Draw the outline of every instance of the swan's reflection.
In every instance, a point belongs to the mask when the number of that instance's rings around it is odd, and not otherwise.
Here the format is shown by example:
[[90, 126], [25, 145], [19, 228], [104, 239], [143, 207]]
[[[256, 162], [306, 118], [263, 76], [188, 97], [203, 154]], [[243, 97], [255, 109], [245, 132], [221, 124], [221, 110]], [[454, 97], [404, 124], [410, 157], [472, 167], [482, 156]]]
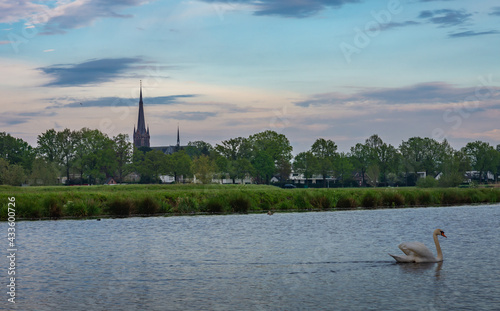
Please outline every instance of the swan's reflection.
[[429, 270], [435, 267], [435, 277], [438, 278], [440, 277], [440, 272], [442, 268], [443, 262], [439, 262], [437, 263], [412, 263], [398, 264], [398, 265], [403, 272], [408, 273], [419, 274]]

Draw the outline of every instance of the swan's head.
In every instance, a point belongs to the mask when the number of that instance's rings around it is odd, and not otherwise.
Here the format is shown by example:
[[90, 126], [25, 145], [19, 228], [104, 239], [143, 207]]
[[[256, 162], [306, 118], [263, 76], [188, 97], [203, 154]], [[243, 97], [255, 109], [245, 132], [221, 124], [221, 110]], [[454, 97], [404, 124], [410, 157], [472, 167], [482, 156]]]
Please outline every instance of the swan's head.
[[443, 230], [439, 229], [437, 229], [434, 231], [434, 235], [440, 235], [446, 238], [446, 235], [445, 235]]

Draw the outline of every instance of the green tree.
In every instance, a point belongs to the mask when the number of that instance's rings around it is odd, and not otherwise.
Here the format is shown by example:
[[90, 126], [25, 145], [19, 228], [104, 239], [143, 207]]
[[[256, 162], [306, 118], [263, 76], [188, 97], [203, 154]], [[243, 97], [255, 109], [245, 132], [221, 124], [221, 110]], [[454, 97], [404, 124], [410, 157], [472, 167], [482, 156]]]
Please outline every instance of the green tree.
[[261, 152], [257, 152], [256, 156], [254, 157], [252, 165], [254, 169], [256, 180], [260, 183], [264, 183], [269, 184], [270, 179], [275, 171], [275, 165], [273, 159], [271, 155], [264, 151], [259, 151]]
[[27, 170], [31, 170], [31, 166], [36, 154], [35, 151], [28, 143], [21, 139], [12, 137], [11, 135], [4, 132], [0, 132], [0, 157], [5, 159], [11, 164], [15, 164], [20, 166]]
[[55, 163], [49, 162], [42, 158], [37, 158], [33, 163], [32, 170], [29, 177], [31, 185], [53, 185], [57, 184], [58, 176], [59, 171]]
[[470, 169], [470, 164], [466, 154], [462, 150], [458, 151], [453, 151], [448, 153], [441, 166], [442, 173], [439, 179], [439, 186], [444, 187], [455, 187], [461, 184], [464, 180], [464, 175], [466, 171]]
[[88, 175], [90, 184], [93, 178], [97, 182], [103, 182], [105, 178], [112, 177], [117, 167], [117, 160], [114, 148], [114, 141], [105, 134], [96, 129], [92, 130], [85, 128], [73, 133], [75, 153], [75, 167], [77, 162], [80, 170], [81, 178]]
[[485, 176], [488, 171], [495, 171], [499, 160], [498, 156], [498, 152], [488, 143], [480, 141], [473, 142], [469, 142], [462, 150], [467, 156], [470, 162], [471, 166], [474, 170], [479, 171], [479, 178], [481, 183], [484, 179], [487, 183], [488, 180], [486, 176]]
[[58, 163], [60, 157], [58, 148], [57, 139], [57, 132], [53, 129], [49, 129], [45, 133], [38, 135], [37, 140], [37, 153], [49, 162], [51, 163], [54, 162]]
[[15, 164], [10, 164], [5, 158], [0, 158], [0, 180], [1, 184], [16, 186], [20, 186], [26, 181], [26, 176], [23, 168], [19, 165]]
[[66, 173], [67, 181], [68, 183], [70, 180], [70, 169], [72, 168], [73, 162], [75, 155], [75, 141], [73, 132], [69, 128], [64, 130], [56, 133], [55, 142], [58, 157], [57, 160], [60, 165], [64, 167], [65, 173]]
[[188, 177], [192, 175], [192, 160], [183, 149], [181, 151], [173, 153], [174, 154], [168, 155], [165, 159], [165, 163], [166, 173], [174, 176], [176, 182], [179, 182], [181, 176]]
[[129, 136], [126, 134], [119, 134], [113, 138], [113, 143], [114, 141], [113, 148], [115, 153], [116, 159], [116, 174], [118, 182], [122, 182], [125, 175], [130, 172], [130, 163], [132, 159], [132, 154], [133, 148], [132, 144], [129, 140]]
[[436, 175], [439, 173], [447, 148], [447, 143], [440, 143], [433, 139], [429, 138], [412, 137], [400, 145], [399, 149], [403, 158], [403, 166], [407, 172], [413, 172], [415, 177], [418, 171], [425, 171], [427, 175]]
[[337, 146], [334, 142], [330, 140], [326, 140], [322, 138], [318, 138], [311, 147], [310, 151], [316, 159], [316, 166], [314, 170], [317, 173], [322, 175], [323, 179], [323, 184], [326, 185], [326, 178], [333, 173], [334, 169], [334, 161], [337, 154]]
[[343, 152], [339, 153], [334, 162], [334, 167], [337, 179], [338, 179], [342, 186], [344, 186], [346, 182], [352, 180], [352, 173], [354, 169], [354, 165], [352, 163], [351, 159], [348, 154], [347, 154]]
[[365, 177], [367, 171], [370, 165], [371, 161], [371, 154], [369, 146], [365, 144], [358, 143], [353, 147], [351, 147], [351, 156], [353, 163], [354, 168], [358, 171], [360, 175], [362, 180], [361, 184], [363, 187], [367, 185]]
[[[285, 162], [290, 162], [293, 157], [292, 152], [293, 149], [285, 135], [279, 134], [274, 131], [269, 130], [252, 135], [249, 137], [248, 141], [251, 147], [251, 162], [254, 167], [254, 171], [257, 175], [257, 179], [262, 180], [266, 179], [266, 183], [269, 183], [270, 178], [274, 175], [278, 173], [279, 169], [285, 167]], [[267, 156], [269, 156], [273, 165], [272, 171], [268, 170]]]
[[215, 150], [219, 156], [225, 160], [218, 159], [217, 163], [220, 171], [227, 173], [234, 183], [236, 179], [240, 178], [242, 179], [248, 174], [252, 172], [253, 168], [251, 162], [251, 147], [249, 141], [245, 138], [239, 137], [223, 141], [219, 144], [216, 145]]
[[213, 160], [207, 155], [203, 154], [197, 158], [193, 162], [193, 167], [192, 171], [195, 176], [199, 180], [204, 184], [208, 184], [212, 182], [216, 166]]
[[314, 156], [311, 151], [305, 151], [307, 152], [302, 152], [296, 155], [293, 164], [293, 168], [296, 173], [303, 174], [306, 180], [306, 185], [307, 183], [307, 179], [312, 177], [314, 171], [317, 166], [316, 158]]
[[191, 142], [191, 140], [185, 148], [186, 154], [187, 154], [193, 159], [197, 158], [203, 155], [209, 156], [213, 150], [214, 149], [211, 144], [208, 143], [203, 141], [197, 141]]

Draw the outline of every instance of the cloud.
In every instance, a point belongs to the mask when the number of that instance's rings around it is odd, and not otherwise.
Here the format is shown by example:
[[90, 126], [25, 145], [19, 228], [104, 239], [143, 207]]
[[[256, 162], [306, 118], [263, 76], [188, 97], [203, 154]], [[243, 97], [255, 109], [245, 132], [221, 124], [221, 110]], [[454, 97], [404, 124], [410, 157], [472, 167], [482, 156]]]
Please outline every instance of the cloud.
[[457, 10], [451, 9], [441, 9], [432, 11], [428, 10], [422, 11], [418, 17], [422, 19], [426, 19], [430, 23], [438, 25], [441, 27], [447, 27], [459, 25], [462, 25], [469, 21], [469, 20], [472, 15], [471, 13], [467, 13], [464, 9]]
[[500, 16], [500, 7], [493, 7], [492, 10], [491, 14], [490, 12], [489, 15], [497, 16]]
[[356, 3], [361, 2], [358, 0], [200, 0], [208, 3], [235, 4], [246, 4], [251, 5], [254, 9], [254, 15], [261, 16], [277, 16], [286, 17], [303, 18], [311, 16], [329, 7], [332, 8], [338, 8], [349, 3]]
[[20, 20], [25, 19], [32, 15], [43, 11], [47, 9], [47, 6], [41, 4], [33, 3], [28, 0], [21, 0], [17, 1], [2, 1], [1, 5], [0, 16], [0, 23], [11, 23], [16, 22]]
[[331, 93], [316, 94], [305, 100], [295, 102], [295, 105], [303, 107], [329, 105], [355, 105], [378, 104], [387, 104], [391, 105], [398, 104], [418, 104], [451, 103], [464, 101], [475, 95], [476, 88], [469, 87], [459, 88], [443, 82], [430, 82], [397, 88], [385, 88], [365, 89], [353, 94]]
[[54, 49], [45, 49], [47, 50], [43, 50], [43, 52], [52, 52], [56, 50]]
[[469, 31], [465, 31], [457, 33], [453, 33], [448, 36], [451, 38], [467, 37], [484, 35], [495, 34], [499, 34], [500, 32], [496, 30], [485, 31], [481, 32], [477, 32], [470, 30]]
[[4, 45], [12, 43], [9, 41], [0, 41], [0, 45]]
[[76, 64], [58, 64], [50, 66], [37, 68], [47, 75], [51, 76], [54, 80], [44, 86], [78, 86], [111, 81], [116, 78], [121, 76], [123, 73], [132, 68], [143, 63], [142, 58], [105, 58], [103, 59], [94, 59], [84, 62]]
[[169, 118], [177, 120], [201, 121], [205, 120], [210, 117], [215, 117], [219, 113], [213, 112], [203, 112], [199, 111], [193, 112], [186, 112], [178, 111], [180, 112], [169, 113]]
[[[78, 108], [101, 107], [120, 107], [127, 106], [134, 107], [138, 105], [139, 98], [106, 97], [100, 97], [102, 98], [90, 99], [85, 99], [77, 100], [73, 98], [70, 103], [63, 104], [61, 103], [56, 103], [46, 108], [48, 109], [63, 108]], [[199, 96], [195, 94], [182, 94], [180, 95], [161, 96], [155, 97], [151, 97], [143, 98], [143, 101], [146, 106], [167, 105], [178, 104], [180, 99], [191, 98]], [[53, 99], [49, 99], [49, 101], [56, 102], [59, 100], [55, 98]]]
[[32, 1], [22, 0], [20, 1], [4, 1], [0, 13], [0, 22], [7, 23], [15, 22], [26, 19], [35, 25], [43, 25], [44, 27], [42, 34], [61, 34], [66, 32], [66, 30], [84, 27], [89, 25], [94, 21], [100, 18], [128, 18], [133, 16], [129, 15], [120, 14], [121, 11], [129, 7], [138, 6], [149, 2], [144, 0], [96, 0], [80, 1], [80, 0], [69, 2], [66, 1], [56, 2], [55, 6], [32, 3]]
[[421, 23], [414, 21], [407, 21], [403, 22], [392, 22], [384, 24], [379, 24], [379, 29], [382, 30], [387, 30], [404, 27], [411, 26], [419, 25]]

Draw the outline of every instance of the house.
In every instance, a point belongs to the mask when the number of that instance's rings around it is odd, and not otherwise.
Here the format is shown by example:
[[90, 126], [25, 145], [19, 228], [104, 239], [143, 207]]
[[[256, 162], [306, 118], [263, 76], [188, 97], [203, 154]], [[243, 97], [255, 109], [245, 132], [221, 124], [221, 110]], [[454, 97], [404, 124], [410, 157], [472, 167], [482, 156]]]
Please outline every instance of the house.
[[111, 177], [109, 178], [108, 178], [104, 184], [107, 185], [117, 185], [117, 182]]

